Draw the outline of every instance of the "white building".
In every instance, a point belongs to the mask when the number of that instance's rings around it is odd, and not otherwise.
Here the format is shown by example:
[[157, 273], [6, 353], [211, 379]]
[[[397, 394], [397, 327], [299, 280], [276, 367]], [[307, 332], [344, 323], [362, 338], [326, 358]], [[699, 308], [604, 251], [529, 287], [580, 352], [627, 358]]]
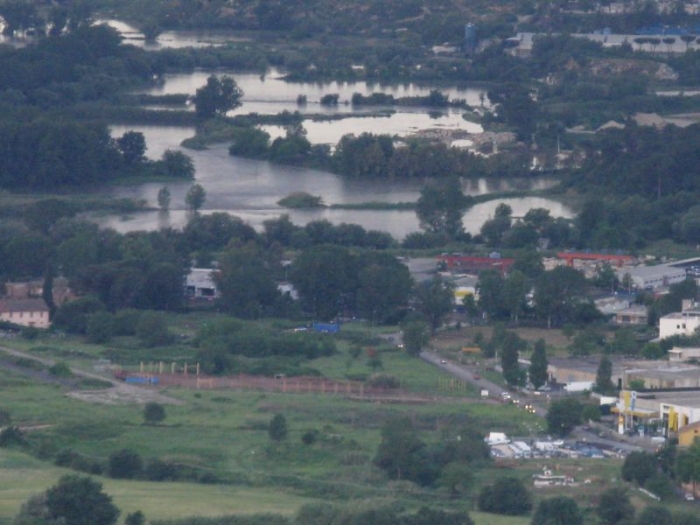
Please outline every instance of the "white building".
[[673, 284], [680, 283], [686, 279], [686, 270], [683, 268], [678, 268], [665, 264], [650, 266], [641, 265], [633, 267], [625, 267], [618, 272], [618, 278], [624, 279], [625, 274], [629, 274], [633, 284], [640, 290], [650, 290], [669, 286]]
[[0, 300], [0, 320], [22, 326], [40, 328], [48, 328], [50, 324], [48, 307], [42, 298], [25, 298], [21, 299], [9, 298], [4, 298]]
[[700, 359], [700, 348], [696, 347], [674, 347], [668, 351], [669, 361], [672, 362], [680, 362], [687, 361], [691, 359]]
[[214, 279], [214, 273], [219, 270], [201, 268], [193, 268], [187, 276], [185, 287], [187, 297], [195, 299], [204, 299], [213, 300], [219, 297], [219, 292]]
[[687, 301], [683, 301], [683, 310], [680, 312], [676, 312], [662, 316], [659, 320], [659, 340], [676, 335], [693, 335], [698, 327], [700, 327], [700, 308]]

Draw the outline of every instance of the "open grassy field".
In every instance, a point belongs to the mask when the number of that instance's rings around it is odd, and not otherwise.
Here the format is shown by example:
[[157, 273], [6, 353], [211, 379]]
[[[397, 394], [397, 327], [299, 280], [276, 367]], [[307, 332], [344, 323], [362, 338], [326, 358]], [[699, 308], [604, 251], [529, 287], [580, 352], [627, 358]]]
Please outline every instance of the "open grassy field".
[[[251, 390], [193, 390], [171, 386], [161, 392], [174, 402], [165, 405], [166, 419], [158, 425], [144, 425], [141, 404], [131, 402], [95, 403], [69, 397], [71, 383], [49, 377], [44, 370], [26, 370], [16, 366], [0, 367], [1, 408], [11, 412], [13, 423], [25, 428], [34, 454], [47, 459], [39, 460], [19, 450], [0, 449], [0, 525], [8, 522], [28, 496], [51, 486], [67, 470], [54, 467], [53, 459], [59, 451], [71, 449], [90, 461], [106, 465], [110, 454], [125, 447], [136, 451], [147, 464], [155, 458], [215, 476], [222, 484], [127, 481], [98, 477], [124, 514], [142, 509], [150, 520], [196, 515], [215, 516], [237, 513], [273, 512], [292, 516], [304, 503], [320, 501], [348, 504], [397, 505], [409, 513], [424, 504], [451, 509], [475, 509], [474, 499], [480, 487], [505, 475], [520, 477], [528, 487], [532, 476], [545, 466], [540, 462], [524, 461], [495, 464], [479, 468], [471, 494], [454, 500], [444, 488], [425, 488], [403, 481], [392, 481], [372, 462], [381, 439], [381, 426], [393, 415], [408, 416], [422, 440], [430, 446], [439, 442], [445, 425], [454, 424], [475, 428], [481, 432], [500, 431], [519, 436], [540, 420], [510, 404], [496, 405], [482, 402], [472, 388], [447, 389], [445, 372], [380, 341], [381, 373], [397, 376], [408, 395], [403, 401], [351, 398], [335, 394], [274, 393]], [[71, 337], [43, 337], [29, 342], [19, 338], [6, 342], [39, 357], [57, 359], [90, 372], [100, 360], [116, 352], [124, 355], [134, 348], [130, 361], [178, 356], [192, 362], [196, 349], [188, 342], [203, 314], [173, 318], [172, 327], [186, 335], [178, 344], [153, 351], [139, 347], [135, 339], [123, 338], [104, 346], [85, 344]], [[535, 499], [566, 493], [588, 508], [595, 503], [595, 494], [611, 485], [619, 474], [619, 461], [562, 460], [548, 466], [592, 482], [577, 489], [550, 489], [535, 492]], [[351, 338], [339, 341], [337, 354], [308, 362], [327, 378], [342, 379], [355, 375], [371, 375], [366, 354], [353, 359], [349, 351]], [[272, 443], [266, 430], [270, 419], [279, 412], [286, 417], [290, 433], [284, 443]], [[505, 517], [472, 512], [476, 525], [526, 525], [529, 517]], [[390, 330], [353, 326], [369, 338]], [[313, 430], [318, 438], [313, 444], [302, 444], [302, 435]]]
[[[122, 516], [140, 509], [148, 518], [173, 519], [189, 516], [205, 516], [209, 517], [236, 514], [249, 514], [266, 512], [292, 516], [301, 505], [319, 500], [292, 494], [285, 490], [271, 491], [267, 488], [259, 488], [224, 485], [205, 485], [189, 483], [155, 483], [140, 481], [117, 480], [96, 476], [96, 480], [103, 484], [105, 492], [112, 496], [114, 502], [122, 511]], [[0, 449], [0, 523], [7, 523], [19, 511], [20, 507], [31, 495], [39, 493], [56, 483], [60, 476], [73, 472], [48, 465], [17, 451]]]

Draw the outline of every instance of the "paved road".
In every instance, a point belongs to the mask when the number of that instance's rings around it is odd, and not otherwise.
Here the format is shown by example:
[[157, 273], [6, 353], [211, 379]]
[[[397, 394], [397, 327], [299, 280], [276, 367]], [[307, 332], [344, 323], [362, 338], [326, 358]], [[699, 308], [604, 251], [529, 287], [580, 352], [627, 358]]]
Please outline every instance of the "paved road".
[[[647, 439], [619, 435], [605, 429], [603, 436], [580, 427], [573, 431], [569, 438], [601, 446], [608, 449], [619, 449], [626, 453], [646, 449], [654, 449], [655, 445]], [[423, 351], [419, 356], [426, 362], [430, 363], [460, 379], [470, 383], [481, 390], [488, 390], [490, 398], [501, 400], [501, 394], [504, 390], [502, 386], [483, 378], [475, 379], [474, 375], [476, 370], [469, 365], [459, 364], [446, 360], [436, 353], [429, 351]], [[530, 401], [535, 410], [534, 414], [543, 418], [547, 415], [547, 407], [542, 405], [543, 400]], [[603, 430], [602, 425], [599, 430]]]
[[467, 365], [454, 363], [444, 359], [438, 353], [427, 351], [422, 351], [420, 357], [424, 360], [442, 369], [456, 377], [472, 384], [481, 390], [488, 390], [490, 397], [501, 399], [501, 395], [503, 388], [495, 383], [483, 378], [479, 379], [475, 379], [474, 374], [478, 372], [472, 367]]

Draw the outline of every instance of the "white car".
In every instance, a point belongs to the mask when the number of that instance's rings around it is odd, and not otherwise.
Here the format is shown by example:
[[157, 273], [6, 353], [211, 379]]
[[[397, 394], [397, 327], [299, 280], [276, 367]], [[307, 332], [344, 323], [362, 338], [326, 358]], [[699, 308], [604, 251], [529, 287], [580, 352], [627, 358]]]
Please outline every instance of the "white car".
[[685, 495], [685, 499], [688, 501], [694, 501], [695, 499], [694, 495], [690, 493], [686, 493]]

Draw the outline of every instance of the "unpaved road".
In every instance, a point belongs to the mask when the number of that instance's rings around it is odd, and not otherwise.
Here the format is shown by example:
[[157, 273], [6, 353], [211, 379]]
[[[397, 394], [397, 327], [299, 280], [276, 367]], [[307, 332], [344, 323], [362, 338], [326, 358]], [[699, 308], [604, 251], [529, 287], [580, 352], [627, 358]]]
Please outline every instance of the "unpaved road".
[[[115, 378], [75, 368], [71, 368], [72, 373], [78, 377], [89, 378], [109, 382], [113, 386], [109, 388], [90, 390], [76, 390], [68, 393], [67, 396], [89, 402], [107, 404], [144, 404], [150, 402], [157, 402], [163, 404], [183, 404], [180, 400], [165, 395], [154, 389], [142, 387], [124, 382]], [[34, 360], [50, 367], [56, 364], [54, 360], [38, 357], [29, 353], [0, 346], [0, 351], [9, 356]]]

